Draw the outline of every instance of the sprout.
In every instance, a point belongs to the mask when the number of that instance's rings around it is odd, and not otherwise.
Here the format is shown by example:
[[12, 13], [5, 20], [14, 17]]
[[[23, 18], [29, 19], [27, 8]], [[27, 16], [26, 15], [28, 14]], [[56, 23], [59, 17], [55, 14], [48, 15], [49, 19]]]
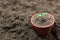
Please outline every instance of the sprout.
[[39, 16], [44, 16], [48, 13], [47, 12], [43, 12], [40, 14], [37, 15]]

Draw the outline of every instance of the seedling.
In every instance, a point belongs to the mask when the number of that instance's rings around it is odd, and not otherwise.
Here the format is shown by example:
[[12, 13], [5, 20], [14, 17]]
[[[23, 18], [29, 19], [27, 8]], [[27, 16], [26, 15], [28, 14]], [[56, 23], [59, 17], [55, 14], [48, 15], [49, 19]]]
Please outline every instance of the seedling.
[[44, 16], [48, 13], [47, 12], [43, 12], [40, 14], [37, 15], [39, 16]]

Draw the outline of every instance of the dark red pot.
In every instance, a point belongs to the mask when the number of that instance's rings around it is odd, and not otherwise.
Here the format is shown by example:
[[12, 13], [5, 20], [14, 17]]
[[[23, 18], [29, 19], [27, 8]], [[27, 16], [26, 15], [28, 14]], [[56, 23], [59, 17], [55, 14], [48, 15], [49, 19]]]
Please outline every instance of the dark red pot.
[[33, 27], [38, 35], [46, 35], [50, 34], [51, 31], [54, 26], [54, 24], [55, 20], [53, 15], [49, 14], [47, 15], [52, 16], [53, 22], [48, 25], [44, 26], [38, 26], [34, 23], [33, 23], [32, 19], [33, 20], [35, 16], [36, 18], [36, 15], [40, 14], [38, 13], [36, 14], [31, 17], [31, 23]]

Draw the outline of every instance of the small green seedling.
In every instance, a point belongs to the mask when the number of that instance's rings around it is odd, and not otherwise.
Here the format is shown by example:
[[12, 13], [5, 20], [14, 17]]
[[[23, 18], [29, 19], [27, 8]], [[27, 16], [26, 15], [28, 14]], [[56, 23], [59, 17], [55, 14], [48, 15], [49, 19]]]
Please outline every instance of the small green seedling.
[[44, 16], [48, 13], [47, 12], [43, 12], [40, 14], [37, 15], [39, 16]]

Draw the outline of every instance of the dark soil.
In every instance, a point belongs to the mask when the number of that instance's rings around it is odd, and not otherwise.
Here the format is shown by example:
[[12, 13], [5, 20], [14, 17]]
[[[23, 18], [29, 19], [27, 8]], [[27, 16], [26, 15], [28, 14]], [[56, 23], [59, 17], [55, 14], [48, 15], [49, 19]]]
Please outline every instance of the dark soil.
[[[48, 0], [49, 1], [43, 0], [0, 0], [0, 40], [60, 40], [60, 0], [50, 0], [52, 1]], [[50, 34], [51, 35], [45, 36], [39, 36], [35, 33], [34, 29], [33, 29], [31, 24], [30, 21], [31, 16], [35, 14], [35, 13], [39, 13], [37, 12], [41, 10], [43, 11], [47, 11], [47, 12], [52, 14], [53, 16], [54, 14], [55, 19], [56, 19], [54, 28], [52, 30]]]

